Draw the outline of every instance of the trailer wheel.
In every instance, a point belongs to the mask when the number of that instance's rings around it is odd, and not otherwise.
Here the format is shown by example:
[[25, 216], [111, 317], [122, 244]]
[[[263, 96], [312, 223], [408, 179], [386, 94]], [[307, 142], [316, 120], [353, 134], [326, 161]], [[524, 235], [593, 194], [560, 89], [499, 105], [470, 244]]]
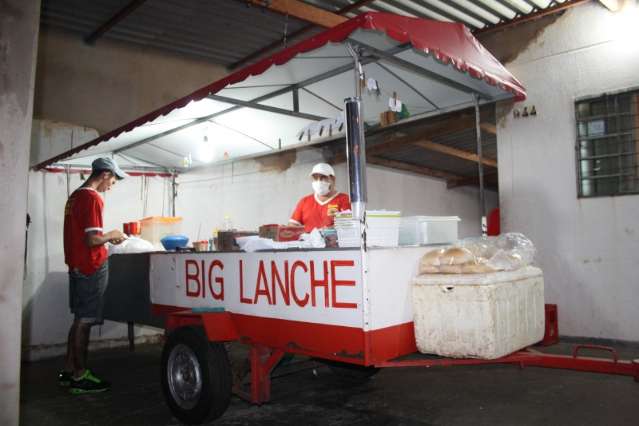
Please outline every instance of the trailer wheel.
[[220, 417], [225, 411], [230, 403], [232, 382], [230, 365], [224, 345], [217, 343], [210, 343], [201, 329], [186, 327], [172, 332], [169, 336], [164, 346], [162, 356], [162, 375], [161, 379], [164, 396], [171, 411], [175, 417], [187, 424], [197, 424]]
[[327, 363], [332, 372], [341, 379], [351, 382], [359, 383], [367, 381], [373, 376], [378, 373], [380, 369], [375, 367], [369, 366], [368, 367], [364, 366], [340, 362], [334, 361], [327, 361]]

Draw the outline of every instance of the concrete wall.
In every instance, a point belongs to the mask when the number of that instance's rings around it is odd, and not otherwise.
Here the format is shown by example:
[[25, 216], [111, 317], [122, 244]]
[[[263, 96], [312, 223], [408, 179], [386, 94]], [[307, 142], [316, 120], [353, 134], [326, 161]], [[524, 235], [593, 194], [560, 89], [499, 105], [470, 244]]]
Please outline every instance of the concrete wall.
[[38, 118], [71, 123], [96, 129], [101, 133], [112, 130], [220, 78], [226, 74], [225, 68], [204, 61], [156, 50], [104, 39], [99, 39], [94, 47], [84, 43], [80, 34], [43, 27], [40, 37], [40, 48], [38, 53], [34, 116]]
[[531, 238], [539, 249], [538, 261], [545, 272], [547, 302], [559, 304], [560, 333], [566, 335], [619, 339], [639, 341], [639, 286], [637, 268], [639, 261], [639, 196], [606, 197], [591, 199], [578, 199], [576, 188], [574, 98], [639, 86], [639, 29], [639, 14], [611, 13], [595, 1], [572, 9], [538, 35], [537, 39], [507, 67], [522, 81], [528, 92], [527, 105], [535, 105], [538, 112], [536, 118], [514, 119], [509, 108], [505, 108], [498, 124], [499, 183], [503, 230], [523, 232]]
[[[31, 360], [65, 353], [65, 344], [69, 327], [72, 321], [68, 306], [68, 270], [64, 262], [63, 243], [63, 219], [64, 205], [68, 196], [68, 188], [71, 192], [82, 184], [80, 174], [70, 174], [68, 186], [66, 173], [30, 172], [29, 177], [29, 211], [32, 221], [28, 236], [27, 269], [23, 292], [23, 336], [22, 345], [25, 359]], [[131, 177], [118, 182], [105, 196], [104, 227], [108, 230], [122, 227], [122, 223], [154, 215], [169, 215], [170, 179], [156, 177]], [[92, 348], [125, 343], [126, 325], [107, 321], [102, 327], [93, 327]], [[136, 336], [143, 337], [158, 334], [158, 330], [140, 327], [136, 331]], [[145, 178], [149, 190], [143, 190]]]
[[[184, 232], [194, 238], [208, 239], [215, 228], [223, 229], [225, 216], [229, 216], [234, 227], [243, 230], [257, 230], [260, 225], [268, 223], [287, 223], [298, 200], [312, 191], [308, 174], [314, 163], [322, 161], [321, 151], [309, 149], [298, 153], [293, 157], [283, 157], [280, 166], [260, 160], [252, 160], [216, 167], [209, 170], [184, 174], [179, 179], [179, 195], [176, 201], [177, 214], [184, 216]], [[456, 215], [461, 217], [460, 236], [480, 235], [480, 217], [478, 205], [478, 190], [471, 188], [459, 188], [447, 191], [445, 182], [425, 177], [373, 166], [367, 168], [368, 180], [368, 209], [401, 210], [403, 215]], [[345, 163], [335, 167], [338, 191], [347, 192], [347, 175]], [[497, 204], [496, 192], [487, 191], [487, 205], [489, 209]]]
[[0, 215], [2, 219], [0, 223], [0, 272], [2, 276], [0, 283], [0, 425], [17, 425], [19, 421], [21, 310], [23, 271], [24, 235], [27, 199], [27, 172], [29, 157], [29, 146], [33, 104], [33, 93], [40, 6], [40, 1], [6, 0], [0, 2], [0, 194]]

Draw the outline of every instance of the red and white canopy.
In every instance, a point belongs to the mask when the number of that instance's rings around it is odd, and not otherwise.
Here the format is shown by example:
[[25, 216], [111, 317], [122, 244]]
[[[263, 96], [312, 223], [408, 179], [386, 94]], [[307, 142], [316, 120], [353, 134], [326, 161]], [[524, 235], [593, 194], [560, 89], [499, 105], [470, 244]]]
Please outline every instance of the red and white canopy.
[[510, 98], [525, 99], [525, 88], [472, 35], [464, 25], [379, 13], [366, 13], [336, 26], [230, 75], [82, 145], [65, 152], [37, 165], [38, 169], [57, 163], [85, 165], [95, 156], [109, 154], [119, 155], [124, 166], [144, 165], [184, 171], [188, 168], [270, 153], [339, 137], [343, 99], [354, 95], [353, 59], [349, 52], [349, 46], [359, 53], [366, 80], [373, 79], [378, 83], [379, 93], [364, 91], [362, 97], [364, 116], [367, 124], [376, 125], [382, 112], [388, 109], [389, 98], [395, 93], [413, 116], [425, 116], [466, 107], [472, 104], [476, 94], [483, 103]]

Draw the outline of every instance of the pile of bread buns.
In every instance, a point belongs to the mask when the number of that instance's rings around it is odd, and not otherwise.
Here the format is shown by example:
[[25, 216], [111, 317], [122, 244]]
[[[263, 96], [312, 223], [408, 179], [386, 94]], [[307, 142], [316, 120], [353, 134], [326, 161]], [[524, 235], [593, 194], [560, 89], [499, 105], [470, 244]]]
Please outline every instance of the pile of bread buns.
[[474, 255], [469, 249], [462, 247], [452, 247], [433, 250], [425, 254], [420, 261], [420, 274], [436, 274], [440, 273], [453, 274], [471, 274], [495, 272], [497, 270], [487, 265], [485, 259]]

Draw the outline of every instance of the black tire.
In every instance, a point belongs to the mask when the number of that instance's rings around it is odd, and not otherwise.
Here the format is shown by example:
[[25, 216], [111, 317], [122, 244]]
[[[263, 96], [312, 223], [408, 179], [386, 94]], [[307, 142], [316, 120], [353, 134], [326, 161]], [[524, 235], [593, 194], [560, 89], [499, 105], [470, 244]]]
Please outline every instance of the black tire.
[[326, 361], [326, 363], [332, 372], [342, 380], [355, 383], [361, 383], [366, 381], [379, 372], [380, 368], [369, 366], [364, 366], [334, 361]]
[[161, 380], [164, 395], [168, 406], [175, 417], [186, 424], [197, 424], [220, 417], [225, 411], [230, 403], [232, 380], [230, 365], [224, 345], [217, 343], [210, 343], [202, 329], [190, 327], [185, 327], [174, 331], [169, 335], [162, 352]]

